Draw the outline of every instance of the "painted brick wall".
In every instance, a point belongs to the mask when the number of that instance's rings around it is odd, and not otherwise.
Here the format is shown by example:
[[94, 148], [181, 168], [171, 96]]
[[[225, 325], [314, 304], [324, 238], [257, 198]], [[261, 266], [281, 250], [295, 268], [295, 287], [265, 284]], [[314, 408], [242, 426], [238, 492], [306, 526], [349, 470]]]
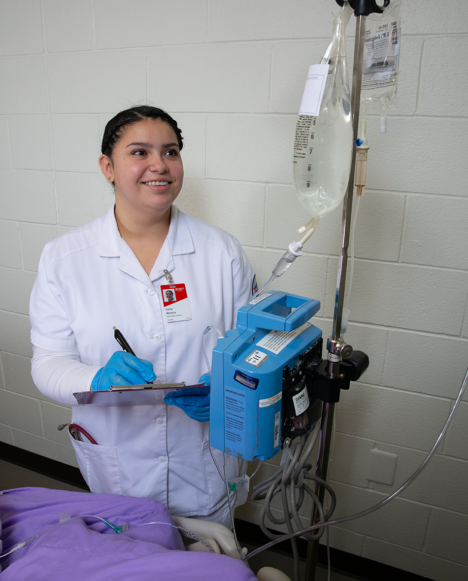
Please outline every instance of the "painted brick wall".
[[[320, 60], [331, 31], [333, 0], [176, 0], [171, 3], [153, 0], [0, 0], [0, 415], [0, 440], [76, 466], [68, 438], [55, 427], [69, 420], [69, 409], [42, 397], [31, 382], [28, 302], [42, 246], [54, 237], [105, 212], [112, 203], [112, 191], [100, 175], [97, 160], [104, 123], [118, 111], [134, 104], [151, 103], [171, 111], [184, 131], [186, 180], [177, 205], [183, 210], [229, 230], [241, 240], [262, 284], [305, 218], [292, 188], [291, 154], [296, 118], [308, 66]], [[369, 115], [369, 178], [357, 221], [355, 274], [348, 342], [370, 354], [371, 368], [339, 403], [331, 480], [339, 495], [338, 517], [370, 506], [395, 489], [416, 469], [435, 440], [455, 398], [468, 361], [468, 227], [468, 187], [466, 95], [467, 91], [468, 9], [465, 0], [404, 0], [400, 87], [397, 107], [389, 111], [388, 134], [379, 134], [379, 116]], [[468, 578], [468, 501], [468, 400], [466, 396], [447, 436], [428, 469], [404, 495], [382, 511], [331, 530], [331, 543], [335, 547], [442, 581]], [[321, 300], [322, 309], [316, 319], [326, 335], [330, 333], [339, 246], [341, 214], [339, 210], [321, 222], [304, 255], [275, 286]], [[378, 485], [367, 480], [370, 451], [375, 448], [399, 455], [395, 486]], [[260, 509], [249, 501], [237, 514], [254, 522]], [[261, 475], [272, 473], [279, 457], [263, 465]], [[348, 54], [352, 54], [353, 23], [349, 27]], [[304, 524], [308, 521], [309, 506], [302, 511]]]

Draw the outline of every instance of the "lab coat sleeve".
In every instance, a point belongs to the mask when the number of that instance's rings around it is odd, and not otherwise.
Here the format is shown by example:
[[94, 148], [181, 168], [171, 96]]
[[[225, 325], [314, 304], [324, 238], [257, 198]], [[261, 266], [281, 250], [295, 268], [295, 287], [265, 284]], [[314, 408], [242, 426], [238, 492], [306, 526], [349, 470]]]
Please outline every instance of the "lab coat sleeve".
[[92, 380], [100, 367], [89, 366], [81, 363], [80, 356], [78, 350], [53, 352], [33, 345], [33, 357], [31, 367], [31, 373], [34, 383], [42, 394], [65, 405], [78, 405], [73, 393], [86, 391], [90, 390]]
[[237, 249], [237, 258], [233, 263], [233, 283], [234, 287], [233, 292], [234, 301], [233, 306], [233, 321], [235, 322], [237, 318], [237, 310], [253, 298], [253, 286], [255, 275], [247, 257], [238, 240], [234, 237], [234, 241]]
[[77, 348], [76, 340], [65, 310], [53, 267], [53, 262], [51, 258], [52, 242], [45, 247], [40, 260], [36, 280], [30, 297], [31, 342], [36, 346], [53, 351], [71, 351]]

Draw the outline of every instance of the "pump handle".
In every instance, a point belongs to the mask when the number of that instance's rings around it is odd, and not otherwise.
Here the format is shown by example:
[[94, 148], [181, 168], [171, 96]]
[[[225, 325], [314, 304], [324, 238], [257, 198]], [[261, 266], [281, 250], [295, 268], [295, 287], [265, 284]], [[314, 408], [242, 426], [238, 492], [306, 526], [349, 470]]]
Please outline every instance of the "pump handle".
[[304, 324], [314, 315], [320, 310], [320, 301], [307, 298], [280, 291], [270, 291], [243, 306], [238, 310], [237, 319], [237, 329], [244, 328], [254, 329], [259, 328], [264, 329], [290, 332]]
[[[383, 9], [377, 4], [376, 0], [348, 0], [350, 5], [353, 9], [355, 13], [355, 16], [361, 16], [359, 15], [367, 16], [373, 13], [382, 13]], [[390, 0], [384, 0], [383, 8], [387, 7], [390, 3]], [[343, 6], [345, 0], [335, 0], [341, 6]]]

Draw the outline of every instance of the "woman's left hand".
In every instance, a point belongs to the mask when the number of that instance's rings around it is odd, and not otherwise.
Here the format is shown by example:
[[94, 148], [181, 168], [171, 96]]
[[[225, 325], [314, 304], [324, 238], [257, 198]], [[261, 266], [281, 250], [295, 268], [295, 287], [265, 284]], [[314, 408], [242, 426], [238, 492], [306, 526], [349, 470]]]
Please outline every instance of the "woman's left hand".
[[167, 405], [175, 405], [184, 411], [190, 418], [200, 422], [209, 421], [210, 417], [210, 381], [208, 373], [200, 376], [199, 383], [205, 383], [205, 386], [185, 389], [181, 389], [169, 393], [165, 396], [164, 401]]

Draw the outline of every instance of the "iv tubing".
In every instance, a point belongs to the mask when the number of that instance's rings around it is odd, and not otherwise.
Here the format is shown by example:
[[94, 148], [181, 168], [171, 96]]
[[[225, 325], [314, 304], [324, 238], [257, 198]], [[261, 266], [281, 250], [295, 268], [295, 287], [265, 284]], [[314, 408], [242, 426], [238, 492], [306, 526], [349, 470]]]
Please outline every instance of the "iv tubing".
[[[163, 522], [154, 522], [142, 523], [130, 526], [125, 523], [119, 526], [114, 525], [102, 517], [95, 515], [77, 515], [71, 518], [93, 518], [103, 522], [118, 534], [127, 530], [133, 528], [151, 525], [163, 525], [172, 527], [184, 532], [189, 536], [203, 545], [212, 553], [213, 549], [201, 539], [183, 527], [171, 523]], [[44, 533], [58, 525], [63, 523], [59, 522], [41, 531], [36, 535], [25, 540], [16, 545], [6, 553], [0, 555], [0, 558], [5, 557], [29, 544]]]
[[195, 540], [199, 542], [207, 548], [209, 552], [214, 552], [212, 548], [206, 543], [201, 539], [191, 532], [181, 526], [165, 522], [149, 522], [147, 523], [142, 523], [135, 525], [130, 526], [129, 529], [139, 527], [151, 525], [162, 525], [169, 526], [183, 532]]
[[349, 300], [351, 293], [354, 272], [355, 252], [355, 234], [356, 224], [359, 208], [360, 196], [356, 196], [356, 201], [353, 214], [351, 227], [350, 238], [350, 276], [348, 286], [347, 294], [344, 308], [344, 312], [348, 310]]
[[307, 222], [306, 226], [300, 228], [299, 233], [303, 235], [300, 241], [291, 243], [285, 253], [280, 259], [273, 270], [270, 278], [260, 289], [255, 295], [254, 299], [260, 295], [269, 284], [284, 273], [286, 269], [281, 274], [276, 274], [276, 273], [287, 255], [288, 256], [293, 259], [287, 262], [291, 263], [298, 257], [302, 255], [302, 250], [303, 246], [310, 238], [315, 231], [319, 222], [319, 217], [313, 217]]
[[452, 409], [433, 447], [417, 470], [392, 494], [380, 502], [367, 509], [355, 514], [330, 521], [313, 525], [290, 535], [282, 535], [247, 555], [243, 560], [247, 560], [265, 550], [270, 548], [275, 545], [291, 538], [300, 536], [320, 528], [338, 524], [359, 518], [367, 515], [384, 506], [399, 495], [417, 478], [427, 465], [432, 458], [453, 419], [454, 414], [462, 399], [468, 382], [468, 370], [467, 368], [458, 396]]

